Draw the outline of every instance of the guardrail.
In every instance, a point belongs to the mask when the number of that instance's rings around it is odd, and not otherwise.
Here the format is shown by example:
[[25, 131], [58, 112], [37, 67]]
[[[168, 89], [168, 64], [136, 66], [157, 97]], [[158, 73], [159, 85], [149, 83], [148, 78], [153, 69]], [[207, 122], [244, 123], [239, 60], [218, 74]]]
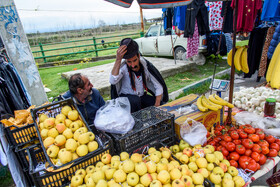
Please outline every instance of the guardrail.
[[[141, 33], [133, 33], [129, 34], [119, 35], [114, 36], [102, 37], [94, 37], [87, 39], [75, 40], [71, 41], [59, 42], [45, 44], [39, 43], [39, 45], [35, 45], [30, 47], [33, 48], [38, 48], [39, 46], [39, 50], [32, 51], [33, 54], [37, 54], [34, 58], [35, 60], [42, 59], [45, 64], [47, 62], [47, 58], [51, 58], [60, 56], [64, 56], [80, 54], [89, 53], [94, 53], [96, 58], [97, 56], [98, 58], [98, 52], [107, 50], [116, 49], [120, 46], [119, 45], [120, 40], [105, 42], [104, 39], [120, 38], [136, 36], [133, 38], [137, 38], [136, 35], [141, 37]], [[82, 51], [68, 52], [64, 52], [60, 54], [52, 54], [46, 55], [47, 52], [61, 51], [71, 49], [78, 49], [81, 48], [85, 48], [87, 49]], [[63, 44], [74, 44], [69, 46], [57, 48], [56, 47], [52, 48], [48, 46], [55, 46]], [[88, 43], [86, 42], [92, 41], [93, 43], [86, 44], [82, 45], [73, 45], [75, 44], [83, 42]], [[96, 40], [100, 40], [99, 44]], [[92, 47], [95, 49], [90, 49], [90, 47]], [[36, 56], [39, 54], [41, 56]], [[103, 47], [98, 47], [101, 46]], [[109, 46], [111, 47], [106, 47]], [[47, 47], [48, 49], [45, 48]]]

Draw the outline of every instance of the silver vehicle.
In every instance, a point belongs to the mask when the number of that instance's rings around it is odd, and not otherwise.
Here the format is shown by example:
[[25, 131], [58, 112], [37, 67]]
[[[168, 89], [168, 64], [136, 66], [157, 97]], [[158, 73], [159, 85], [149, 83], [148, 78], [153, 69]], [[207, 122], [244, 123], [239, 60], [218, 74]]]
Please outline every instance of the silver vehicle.
[[[187, 44], [188, 39], [183, 37], [183, 33], [179, 38], [179, 36], [175, 34], [174, 30], [172, 30], [172, 35], [167, 35], [165, 35], [165, 33], [164, 28], [162, 23], [158, 24], [151, 25], [144, 37], [136, 39], [134, 40], [138, 43], [139, 47], [139, 51], [140, 51], [142, 55], [146, 55], [165, 56], [173, 56], [172, 41], [173, 43], [175, 58], [178, 59], [182, 60], [182, 55], [186, 52]], [[200, 44], [199, 51], [201, 52], [206, 50], [206, 46], [202, 46], [203, 42], [204, 44], [203, 38], [205, 37], [200, 37]]]

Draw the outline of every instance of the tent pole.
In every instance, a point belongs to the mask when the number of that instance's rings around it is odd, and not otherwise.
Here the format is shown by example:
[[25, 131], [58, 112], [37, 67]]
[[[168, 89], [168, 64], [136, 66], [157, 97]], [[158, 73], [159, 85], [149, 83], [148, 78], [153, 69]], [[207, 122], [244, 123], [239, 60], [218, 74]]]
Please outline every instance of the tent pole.
[[[140, 7], [140, 11], [141, 25], [141, 34], [144, 35], [144, 27], [143, 14], [142, 8], [139, 6]], [[143, 37], [142, 35], [141, 37]]]
[[[233, 38], [232, 55], [231, 72], [230, 84], [229, 97], [229, 102], [232, 103], [233, 97], [234, 81], [235, 71], [235, 67], [233, 61], [234, 63], [234, 58], [236, 50], [236, 31], [237, 23], [238, 5], [238, 0], [235, 1], [234, 18]], [[227, 125], [230, 125], [232, 122], [232, 109], [230, 108], [228, 108], [228, 114], [226, 122]]]

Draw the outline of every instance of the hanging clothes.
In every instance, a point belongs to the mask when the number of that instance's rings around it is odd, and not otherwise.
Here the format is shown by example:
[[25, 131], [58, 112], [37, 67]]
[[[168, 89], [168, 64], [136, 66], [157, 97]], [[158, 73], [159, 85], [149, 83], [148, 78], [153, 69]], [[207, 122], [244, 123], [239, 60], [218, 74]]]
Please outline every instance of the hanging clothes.
[[205, 4], [209, 9], [209, 25], [210, 31], [215, 30], [221, 30], [222, 28], [223, 19], [221, 15], [222, 7], [223, 2], [222, 1], [219, 1], [215, 2], [206, 2]]
[[[243, 1], [238, 1], [238, 7], [237, 24], [236, 31], [239, 32], [250, 32], [253, 30], [256, 17], [258, 12], [262, 7], [262, 1], [260, 0], [241, 0]], [[231, 4], [231, 6], [234, 10], [235, 6], [236, 0], [233, 0]]]
[[188, 38], [187, 47], [187, 57], [185, 58], [189, 58], [194, 56], [198, 54], [199, 44], [199, 36], [197, 22], [195, 24], [195, 30], [193, 36], [193, 37]]
[[173, 24], [173, 25], [175, 28], [175, 33], [179, 36], [184, 33], [185, 21], [185, 17], [187, 6], [187, 5], [183, 6], [174, 7]]
[[[232, 33], [233, 31], [233, 10], [231, 6], [231, 1], [223, 1], [222, 9], [221, 13], [221, 17], [222, 15], [223, 19], [225, 19], [224, 23], [224, 27], [223, 32], [226, 33]], [[226, 10], [226, 15], [225, 13]]]
[[210, 32], [209, 25], [207, 8], [205, 5], [204, 0], [195, 0], [189, 5], [188, 5], [186, 13], [186, 20], [184, 30], [184, 37], [186, 37], [188, 38], [193, 36], [195, 28], [195, 22], [197, 19], [198, 29], [199, 35], [204, 35]]
[[267, 58], [270, 59], [272, 58], [274, 51], [280, 41], [280, 25], [278, 25], [275, 30], [274, 35], [273, 33], [273, 37], [270, 43], [267, 54]]
[[261, 77], [265, 76], [265, 72], [266, 72], [268, 66], [267, 65], [267, 54], [270, 43], [273, 37], [274, 31], [275, 33], [275, 28], [277, 27], [273, 26], [268, 29], [266, 37], [265, 42], [262, 53], [261, 58], [260, 64], [259, 67], [258, 76]]
[[[213, 54], [216, 55], [218, 50], [219, 41], [220, 37], [220, 32], [212, 32], [211, 34], [207, 34], [206, 36], [207, 42], [207, 53], [206, 55], [208, 56]], [[227, 55], [226, 39], [224, 35], [225, 34], [222, 34], [222, 38], [221, 43], [220, 50], [219, 54], [222, 56]]]
[[166, 35], [171, 35], [172, 25], [172, 21], [173, 15], [174, 13], [173, 8], [164, 8], [162, 9], [163, 13], [164, 27], [164, 28]]
[[263, 21], [280, 21], [280, 5], [279, 0], [265, 0], [263, 6], [262, 10], [261, 19]]
[[263, 48], [267, 32], [268, 28], [269, 27], [264, 27], [266, 28], [255, 28], [251, 33], [248, 46], [248, 62], [249, 72], [246, 74], [244, 74], [244, 78], [250, 78], [255, 72], [255, 71], [259, 69], [259, 66]]

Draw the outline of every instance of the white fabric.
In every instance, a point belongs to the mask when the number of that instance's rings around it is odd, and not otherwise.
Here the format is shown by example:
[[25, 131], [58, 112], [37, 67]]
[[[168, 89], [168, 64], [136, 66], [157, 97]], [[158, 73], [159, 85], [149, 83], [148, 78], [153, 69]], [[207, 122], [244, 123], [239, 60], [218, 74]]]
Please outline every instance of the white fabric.
[[[115, 76], [111, 74], [110, 75], [109, 83], [114, 85], [118, 83], [120, 81], [122, 81], [121, 87], [119, 93], [126, 94], [128, 94], [142, 96], [144, 93], [143, 81], [141, 77], [141, 79], [137, 79], [136, 75], [134, 74], [135, 81], [135, 85], [136, 91], [135, 91], [132, 89], [130, 79], [128, 70], [127, 65], [123, 65], [120, 69], [119, 71], [119, 75]], [[144, 65], [146, 80], [147, 85], [149, 80], [154, 86], [155, 88], [155, 95], [158, 96], [162, 94], [163, 94], [163, 89], [161, 85], [149, 72], [143, 63], [142, 64]], [[141, 57], [140, 56], [140, 61], [144, 61], [145, 60]]]

